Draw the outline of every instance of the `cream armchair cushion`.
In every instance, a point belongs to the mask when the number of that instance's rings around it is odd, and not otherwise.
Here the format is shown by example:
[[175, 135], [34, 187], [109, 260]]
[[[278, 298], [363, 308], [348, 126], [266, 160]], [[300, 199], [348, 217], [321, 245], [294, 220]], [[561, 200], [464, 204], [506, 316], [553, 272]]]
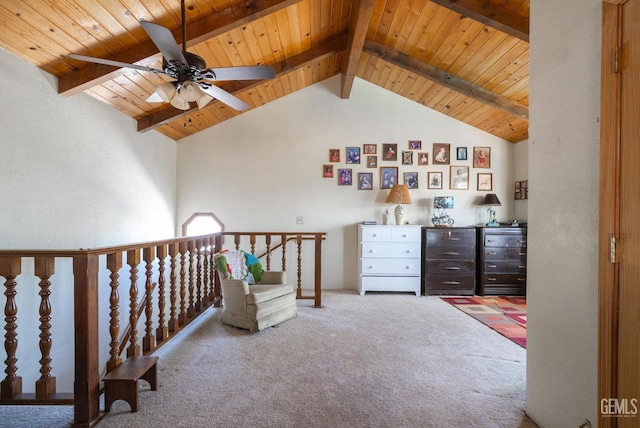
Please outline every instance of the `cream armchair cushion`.
[[[252, 286], [243, 279], [232, 279], [223, 271], [216, 269], [220, 277], [222, 289], [223, 308], [221, 318], [223, 323], [250, 330], [252, 332], [257, 332], [297, 316], [297, 307], [295, 291], [291, 284], [287, 284], [285, 272], [267, 271], [263, 272], [260, 281]], [[220, 253], [223, 257], [227, 252]]]

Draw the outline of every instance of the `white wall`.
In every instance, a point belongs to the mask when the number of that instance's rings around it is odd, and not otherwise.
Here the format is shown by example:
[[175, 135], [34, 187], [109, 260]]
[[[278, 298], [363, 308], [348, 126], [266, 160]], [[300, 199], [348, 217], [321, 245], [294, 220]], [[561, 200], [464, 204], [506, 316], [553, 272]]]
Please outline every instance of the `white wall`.
[[601, 0], [538, 0], [531, 2], [531, 58], [529, 170], [530, 193], [529, 197], [528, 300], [527, 412], [541, 426], [547, 428], [577, 427], [587, 418], [595, 425], [598, 412], [597, 386], [597, 272], [599, 109]]
[[[176, 172], [176, 142], [157, 133], [137, 134], [134, 120], [83, 94], [65, 98], [56, 94], [56, 79], [17, 59], [0, 48], [0, 129], [2, 133], [0, 137], [0, 249], [72, 249], [118, 245], [173, 237], [175, 228]], [[73, 346], [58, 346], [73, 343], [73, 284], [70, 260], [57, 259], [55, 275], [51, 278], [52, 336], [53, 376], [57, 377], [58, 392], [71, 392], [73, 388]], [[34, 276], [33, 260], [26, 259], [23, 263], [17, 293], [19, 345], [17, 351], [19, 375], [23, 377], [23, 392], [33, 392], [39, 373], [28, 368], [39, 367], [40, 352], [38, 348], [40, 289]], [[108, 309], [100, 313], [101, 336], [104, 356], [108, 357]], [[108, 279], [104, 273], [100, 291], [102, 301], [109, 301]], [[6, 354], [3, 349], [0, 353], [0, 360], [4, 361]]]
[[0, 249], [31, 248], [83, 248], [123, 244], [173, 237], [175, 225], [176, 172], [176, 143], [156, 132], [137, 134], [134, 120], [83, 94], [67, 98], [58, 95], [56, 79], [19, 60], [4, 50], [0, 50], [0, 130], [0, 156], [2, 160], [0, 171]]
[[[486, 209], [477, 205], [484, 193], [476, 191], [476, 173], [492, 172], [495, 190], [503, 205], [497, 208], [498, 219], [504, 221], [513, 218], [513, 181], [511, 165], [514, 145], [428, 109], [360, 79], [356, 80], [349, 100], [339, 98], [340, 77], [336, 76], [318, 84], [180, 141], [178, 145], [178, 224], [184, 222], [194, 211], [214, 212], [229, 231], [297, 231], [328, 232], [324, 254], [323, 288], [356, 288], [356, 223], [365, 220], [382, 221], [382, 211], [394, 208], [384, 202], [389, 190], [379, 190], [378, 169], [368, 169], [365, 164], [348, 166], [345, 162], [345, 148], [349, 146], [361, 147], [365, 143], [378, 145], [379, 166], [398, 166], [400, 171], [419, 171], [419, 188], [411, 191], [413, 204], [406, 207], [405, 219], [412, 223], [431, 225], [433, 196], [454, 195], [455, 207], [450, 212], [459, 226], [486, 222]], [[453, 165], [472, 165], [473, 146], [491, 146], [491, 169], [471, 169], [470, 190], [448, 190], [449, 167], [432, 166], [432, 143], [449, 143], [454, 154], [457, 146], [468, 147], [468, 161], [452, 161]], [[352, 167], [355, 178], [359, 172], [374, 172], [374, 190], [358, 190], [356, 186], [337, 186], [337, 179], [322, 178], [322, 165], [329, 163], [329, 151], [332, 147], [341, 149], [342, 162], [334, 168]], [[430, 155], [429, 166], [404, 166], [397, 162], [380, 161], [382, 143], [397, 143], [399, 151], [408, 149], [408, 140], [421, 140], [423, 147]], [[444, 171], [445, 190], [427, 190], [427, 171]], [[296, 216], [303, 216], [304, 225], [296, 225]]]

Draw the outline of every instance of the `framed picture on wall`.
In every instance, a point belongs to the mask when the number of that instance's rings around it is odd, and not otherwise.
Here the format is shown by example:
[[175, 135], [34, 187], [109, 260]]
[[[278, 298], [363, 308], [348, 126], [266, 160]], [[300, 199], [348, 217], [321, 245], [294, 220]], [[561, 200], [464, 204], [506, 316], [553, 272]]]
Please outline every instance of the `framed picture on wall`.
[[467, 190], [469, 187], [469, 166], [450, 166], [450, 189], [454, 189]]
[[459, 160], [467, 160], [467, 147], [457, 147], [456, 152], [456, 159]]
[[364, 144], [363, 147], [363, 154], [377, 154], [377, 144]]
[[404, 175], [404, 184], [410, 189], [417, 189], [418, 187], [418, 172], [406, 172], [402, 175]]
[[492, 173], [478, 173], [477, 176], [477, 190], [480, 191], [491, 191], [492, 189]]
[[473, 168], [490, 168], [491, 160], [491, 147], [474, 147], [473, 160]]
[[326, 178], [333, 178], [334, 175], [333, 174], [334, 168], [333, 170], [333, 165], [329, 164], [325, 164], [324, 166], [323, 164], [323, 177]]
[[428, 158], [428, 153], [426, 152], [419, 152], [418, 155], [418, 165], [423, 166], [427, 166], [429, 165]]
[[418, 140], [409, 140], [408, 144], [409, 150], [421, 150], [422, 148], [422, 141]]
[[427, 175], [428, 183], [427, 188], [430, 189], [442, 189], [443, 173], [441, 172], [428, 172], [428, 177]]
[[433, 150], [432, 154], [433, 158], [433, 165], [450, 165], [450, 144], [438, 143], [433, 143]]
[[349, 164], [360, 164], [360, 147], [347, 147], [346, 150], [346, 163]]
[[413, 152], [411, 151], [402, 151], [402, 165], [413, 165]]
[[377, 168], [378, 158], [378, 157], [374, 155], [370, 155], [368, 156], [367, 157], [367, 168]]
[[382, 160], [387, 161], [397, 161], [398, 154], [397, 151], [397, 144], [393, 143], [386, 143], [382, 145]]
[[339, 169], [337, 170], [338, 174], [338, 185], [352, 185], [352, 169], [348, 168], [346, 169]]
[[329, 161], [332, 162], [340, 162], [340, 149], [329, 149]]
[[373, 188], [372, 179], [373, 181], [373, 173], [358, 173], [358, 189], [361, 190], [372, 190]]
[[392, 189], [393, 185], [398, 184], [398, 167], [380, 167], [380, 189]]

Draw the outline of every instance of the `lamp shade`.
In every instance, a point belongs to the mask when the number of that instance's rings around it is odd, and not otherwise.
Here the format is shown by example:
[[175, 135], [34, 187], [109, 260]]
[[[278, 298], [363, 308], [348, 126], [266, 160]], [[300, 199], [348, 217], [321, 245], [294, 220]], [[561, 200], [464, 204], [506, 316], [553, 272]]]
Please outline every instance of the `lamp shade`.
[[203, 94], [198, 85], [193, 82], [189, 80], [183, 82], [178, 91], [179, 93], [186, 101], [191, 102], [197, 101]]
[[496, 206], [501, 206], [501, 203], [498, 198], [496, 194], [492, 193], [489, 193], [484, 196], [481, 205]]
[[170, 82], [166, 82], [161, 84], [156, 87], [155, 92], [164, 102], [170, 102], [176, 92], [175, 86]]
[[391, 188], [391, 192], [387, 198], [387, 203], [394, 204], [411, 204], [411, 195], [409, 195], [409, 189], [406, 184], [396, 184]]
[[174, 107], [181, 110], [189, 110], [190, 106], [188, 101], [186, 100], [178, 93], [171, 100], [170, 104]]

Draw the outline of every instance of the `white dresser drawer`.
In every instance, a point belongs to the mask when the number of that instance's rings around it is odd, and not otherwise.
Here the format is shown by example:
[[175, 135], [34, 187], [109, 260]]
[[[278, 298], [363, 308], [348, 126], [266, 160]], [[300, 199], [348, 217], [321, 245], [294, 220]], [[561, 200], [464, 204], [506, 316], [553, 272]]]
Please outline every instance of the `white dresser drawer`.
[[397, 275], [401, 276], [406, 275], [420, 275], [420, 271], [421, 263], [420, 259], [395, 259], [383, 258], [379, 259], [375, 258], [363, 258], [361, 261], [361, 273], [363, 277], [367, 275]]
[[419, 296], [420, 294], [420, 276], [415, 276], [413, 277], [363, 277], [361, 283], [360, 294], [364, 295], [366, 291], [380, 291], [403, 292], [412, 292]]
[[392, 238], [392, 227], [388, 226], [368, 226], [361, 229], [361, 240], [364, 242], [390, 242]]
[[362, 257], [385, 258], [420, 258], [421, 250], [420, 243], [385, 243], [363, 242], [362, 245]]
[[421, 243], [421, 231], [420, 227], [408, 227], [393, 227], [391, 233], [391, 242], [410, 242]]

